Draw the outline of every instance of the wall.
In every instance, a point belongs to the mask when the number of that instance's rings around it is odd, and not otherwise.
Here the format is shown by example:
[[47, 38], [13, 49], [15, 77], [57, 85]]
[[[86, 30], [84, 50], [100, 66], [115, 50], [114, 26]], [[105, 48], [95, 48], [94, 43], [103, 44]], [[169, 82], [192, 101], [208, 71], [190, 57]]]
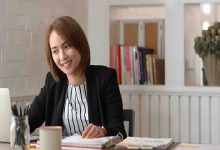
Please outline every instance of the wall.
[[130, 19], [128, 20], [137, 19], [164, 19], [165, 17], [165, 9], [164, 5], [144, 5], [142, 6], [112, 6], [110, 10], [111, 12], [110, 16], [111, 16], [110, 20], [123, 20]]
[[165, 7], [162, 5], [153, 5], [149, 6], [145, 5], [147, 6], [114, 6], [110, 7], [110, 45], [114, 45], [120, 43], [120, 29], [120, 20], [138, 20], [157, 19], [164, 19], [165, 17]]
[[185, 85], [190, 86], [188, 85], [195, 86], [199, 86], [200, 84], [200, 80], [201, 74], [200, 76], [201, 71], [200, 60], [201, 60], [195, 52], [194, 47], [194, 38], [199, 35], [201, 35], [201, 24], [200, 9], [200, 5], [198, 4], [191, 4], [189, 5], [185, 5], [184, 10], [184, 32], [185, 38], [184, 36], [185, 43], [184, 41], [185, 51], [185, 56], [184, 60], [185, 64]]
[[74, 17], [82, 26], [87, 34], [88, 14], [88, 5], [87, 1], [75, 0], [74, 1], [70, 0], [63, 1], [55, 0], [27, 0], [29, 1], [21, 0], [0, 0], [0, 87], [5, 87], [10, 88], [11, 96], [36, 95], [39, 91], [43, 84], [46, 72], [49, 71], [44, 57], [44, 35], [48, 25], [55, 18], [62, 15], [68, 15]]
[[91, 50], [91, 63], [93, 64], [100, 65], [104, 65], [108, 66], [109, 64], [109, 7], [108, 0], [88, 0], [88, 37]]

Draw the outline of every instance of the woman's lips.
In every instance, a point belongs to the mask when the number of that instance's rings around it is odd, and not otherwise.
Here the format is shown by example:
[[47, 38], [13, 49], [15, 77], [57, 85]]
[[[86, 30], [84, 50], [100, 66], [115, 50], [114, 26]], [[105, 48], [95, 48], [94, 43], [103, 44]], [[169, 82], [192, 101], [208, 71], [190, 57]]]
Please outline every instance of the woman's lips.
[[72, 61], [67, 61], [69, 62], [66, 62], [60, 65], [66, 68], [69, 67]]

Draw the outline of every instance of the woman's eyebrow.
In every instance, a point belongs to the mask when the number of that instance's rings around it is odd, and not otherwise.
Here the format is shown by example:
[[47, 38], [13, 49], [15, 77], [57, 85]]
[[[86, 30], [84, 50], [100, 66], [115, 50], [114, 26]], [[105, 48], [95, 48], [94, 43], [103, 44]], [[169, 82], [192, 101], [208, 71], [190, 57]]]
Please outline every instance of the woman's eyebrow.
[[68, 41], [64, 41], [61, 45], [62, 46], [66, 44], [70, 44], [69, 43]]
[[51, 47], [51, 49], [56, 49], [57, 47], [58, 46], [55, 46]]
[[[65, 41], [61, 44], [61, 48], [62, 47], [67, 43], [68, 45], [68, 43], [69, 42]], [[57, 49], [59, 47], [55, 45], [56, 46], [52, 46], [51, 49]]]

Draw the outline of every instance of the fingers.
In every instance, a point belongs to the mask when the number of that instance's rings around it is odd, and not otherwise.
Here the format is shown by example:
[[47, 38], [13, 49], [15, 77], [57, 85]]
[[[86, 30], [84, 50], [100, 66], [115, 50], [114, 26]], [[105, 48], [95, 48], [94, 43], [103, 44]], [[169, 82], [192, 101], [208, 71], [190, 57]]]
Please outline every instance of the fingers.
[[102, 127], [91, 124], [89, 124], [87, 128], [86, 128], [82, 134], [82, 138], [94, 138], [101, 137], [105, 136], [106, 132], [106, 129], [102, 128]]
[[89, 124], [85, 130], [84, 130], [82, 134], [82, 138], [85, 138], [89, 132], [93, 125], [94, 124]]

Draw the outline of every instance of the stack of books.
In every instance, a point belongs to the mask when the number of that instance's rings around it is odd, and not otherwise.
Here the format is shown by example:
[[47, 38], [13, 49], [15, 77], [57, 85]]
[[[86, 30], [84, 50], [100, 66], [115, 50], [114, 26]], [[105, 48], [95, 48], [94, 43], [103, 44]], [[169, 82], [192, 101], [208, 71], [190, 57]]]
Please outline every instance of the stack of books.
[[95, 150], [99, 149], [108, 148], [114, 146], [118, 143], [122, 141], [122, 140], [120, 136], [109, 136], [97, 138], [82, 138], [80, 135], [76, 134], [75, 135], [67, 137], [62, 140], [62, 150], [83, 149], [88, 149]]

